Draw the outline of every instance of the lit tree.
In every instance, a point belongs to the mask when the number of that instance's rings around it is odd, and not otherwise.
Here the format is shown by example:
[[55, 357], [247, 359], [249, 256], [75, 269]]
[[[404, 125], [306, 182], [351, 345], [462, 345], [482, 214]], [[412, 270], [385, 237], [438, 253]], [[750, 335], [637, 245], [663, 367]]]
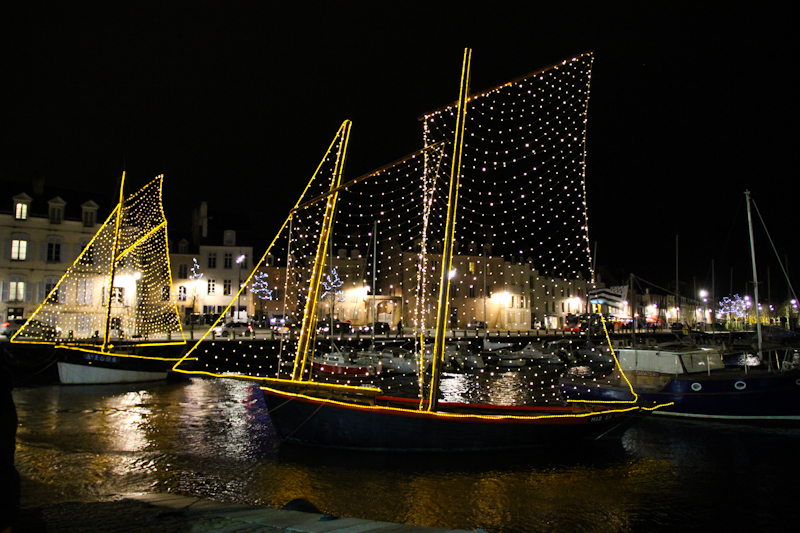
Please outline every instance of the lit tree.
[[331, 270], [331, 274], [326, 275], [326, 279], [320, 282], [325, 290], [320, 298], [324, 300], [328, 296], [330, 296], [332, 301], [331, 310], [331, 320], [333, 319], [336, 302], [344, 302], [345, 300], [344, 292], [340, 289], [343, 285], [343, 281], [339, 278], [336, 267]]
[[251, 289], [253, 293], [263, 300], [273, 300], [273, 290], [269, 288], [269, 284], [266, 272], [259, 271], [255, 274]]
[[[192, 313], [194, 313], [196, 308], [196, 301], [199, 294], [199, 290], [196, 282], [203, 277], [204, 273], [200, 272], [200, 268], [196, 258], [193, 258], [193, 265], [190, 270], [189, 278], [191, 281], [190, 286], [192, 301]], [[190, 316], [191, 330], [193, 331], [194, 322]]]

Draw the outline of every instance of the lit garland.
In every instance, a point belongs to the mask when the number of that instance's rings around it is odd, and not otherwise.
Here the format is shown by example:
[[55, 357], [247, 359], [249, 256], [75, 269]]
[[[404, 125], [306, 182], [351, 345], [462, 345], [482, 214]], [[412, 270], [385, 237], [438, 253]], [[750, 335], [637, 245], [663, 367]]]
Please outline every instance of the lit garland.
[[[471, 296], [484, 302], [493, 294], [532, 294], [534, 282], [549, 295], [559, 291], [576, 296], [594, 281], [589, 244], [585, 179], [585, 145], [592, 54], [585, 54], [471, 98], [468, 104], [455, 239], [453, 297]], [[334, 225], [325, 259], [329, 276], [320, 282], [320, 292], [340, 294], [339, 319], [356, 325], [402, 318], [416, 340], [414, 351], [420, 369], [425, 366], [426, 339], [436, 318], [435, 298], [442, 262], [442, 243], [447, 207], [447, 180], [450, 172], [455, 111], [451, 106], [423, 117], [424, 150], [340, 188]], [[301, 323], [332, 175], [336, 164], [336, 150], [329, 149], [267, 253], [286, 271], [281, 297], [286, 318], [296, 325]], [[544, 371], [524, 382], [524, 387], [542, 387], [547, 402], [559, 397], [548, 384], [554, 377]], [[216, 375], [231, 362], [220, 352], [205, 371]], [[282, 340], [277, 359], [294, 354], [295, 340]], [[404, 377], [374, 379], [384, 389], [406, 381]], [[322, 301], [315, 315], [304, 319], [317, 321], [332, 311]], [[335, 381], [335, 376], [313, 375], [315, 381]], [[286, 375], [279, 364], [270, 368], [277, 376]], [[501, 373], [486, 372], [479, 377], [496, 379]], [[312, 338], [308, 355], [310, 361], [317, 346]], [[247, 344], [238, 347], [237, 358], [246, 353]], [[303, 380], [313, 376], [309, 367], [304, 367]], [[421, 399], [424, 382], [421, 375], [417, 382]], [[531, 301], [523, 307], [542, 313]], [[377, 252], [369, 248], [376, 241]]]
[[[167, 224], [161, 201], [163, 176], [159, 176], [125, 200], [117, 230], [118, 205], [83, 251], [16, 336], [15, 342], [54, 344], [89, 351], [107, 352], [102, 343], [108, 319], [112, 342], [123, 342], [129, 345], [158, 340], [160, 344], [185, 344], [173, 291], [168, 249]], [[113, 263], [114, 280], [109, 293], [109, 276]], [[177, 335], [175, 340], [170, 339], [173, 333]]]

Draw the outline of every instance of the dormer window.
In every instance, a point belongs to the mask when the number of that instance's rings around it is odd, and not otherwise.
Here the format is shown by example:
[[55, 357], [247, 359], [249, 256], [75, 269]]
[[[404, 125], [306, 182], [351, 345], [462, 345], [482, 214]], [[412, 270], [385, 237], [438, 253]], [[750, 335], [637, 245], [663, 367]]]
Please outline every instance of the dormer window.
[[30, 203], [32, 202], [32, 198], [25, 193], [21, 193], [12, 199], [14, 204], [14, 215], [16, 220], [27, 220], [29, 213]]
[[83, 227], [90, 228], [94, 227], [96, 223], [97, 219], [97, 213], [99, 206], [91, 200], [81, 205], [82, 211], [82, 215]]
[[49, 220], [51, 224], [62, 224], [64, 217], [64, 209], [66, 205], [65, 201], [59, 197], [56, 197], [48, 202], [48, 206]]

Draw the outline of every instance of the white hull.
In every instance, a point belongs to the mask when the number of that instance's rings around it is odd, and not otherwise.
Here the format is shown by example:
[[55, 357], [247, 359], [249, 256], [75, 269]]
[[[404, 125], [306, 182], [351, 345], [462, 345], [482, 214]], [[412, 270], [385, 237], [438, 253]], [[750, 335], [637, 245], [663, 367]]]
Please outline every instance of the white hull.
[[96, 366], [57, 362], [58, 366], [59, 378], [62, 384], [102, 384], [125, 383], [141, 382], [166, 380], [167, 376], [167, 372], [152, 372], [128, 370], [104, 368]]

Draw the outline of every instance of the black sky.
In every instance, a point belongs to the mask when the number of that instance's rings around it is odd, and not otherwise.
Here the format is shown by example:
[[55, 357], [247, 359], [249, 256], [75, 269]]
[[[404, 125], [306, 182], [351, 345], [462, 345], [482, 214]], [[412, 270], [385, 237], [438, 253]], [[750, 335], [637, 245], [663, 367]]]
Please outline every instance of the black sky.
[[[591, 49], [595, 52], [588, 125], [587, 189], [591, 238], [599, 265], [607, 265], [621, 278], [631, 272], [665, 287], [675, 276], [676, 234], [681, 280], [708, 287], [714, 260], [718, 292], [729, 293], [733, 268], [733, 291], [743, 293], [749, 278], [743, 190], [751, 190], [781, 255], [788, 254], [792, 271], [798, 264], [795, 154], [797, 114], [794, 55], [795, 29], [789, 9], [742, 3], [558, 1], [477, 3], [413, 2], [337, 2], [322, 9], [312, 2], [165, 2], [25, 3], [2, 6], [2, 145], [0, 178], [26, 180], [36, 172], [51, 180], [112, 191], [123, 167], [133, 188], [165, 173], [165, 205], [171, 226], [179, 226], [184, 212], [201, 200], [236, 207], [263, 223], [263, 234], [269, 238], [292, 205], [343, 120], [353, 120], [347, 174], [352, 178], [421, 147], [420, 114], [456, 100], [463, 47], [473, 47], [473, 89], [480, 90]], [[777, 265], [768, 266], [775, 292], [784, 292]], [[767, 262], [768, 244], [759, 249]]]

